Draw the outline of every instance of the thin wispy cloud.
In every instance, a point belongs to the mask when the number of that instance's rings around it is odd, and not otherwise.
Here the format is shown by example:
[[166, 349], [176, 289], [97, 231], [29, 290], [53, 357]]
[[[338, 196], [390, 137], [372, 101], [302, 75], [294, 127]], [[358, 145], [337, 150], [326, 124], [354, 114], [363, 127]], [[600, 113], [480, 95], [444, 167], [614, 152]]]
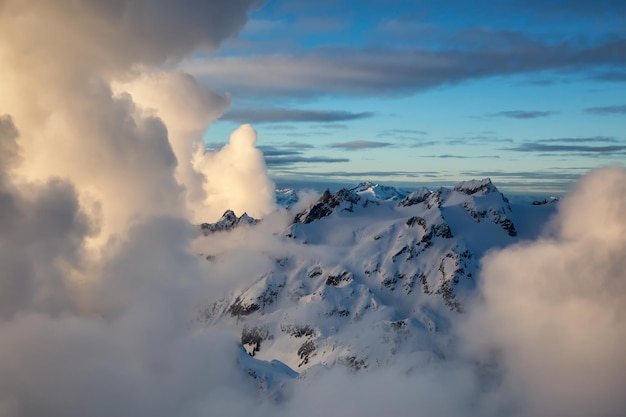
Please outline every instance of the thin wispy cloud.
[[281, 108], [279, 109], [238, 109], [232, 110], [221, 117], [221, 120], [237, 122], [238, 123], [254, 123], [258, 124], [267, 123], [304, 122], [324, 123], [355, 120], [373, 117], [375, 113], [367, 112], [354, 113], [346, 111], [324, 110], [310, 110], [288, 109]]
[[470, 156], [462, 155], [446, 154], [443, 154], [439, 155], [426, 155], [422, 157], [428, 158], [451, 159], [500, 159], [500, 156], [496, 155], [484, 155]]
[[335, 163], [350, 162], [350, 159], [346, 158], [340, 158], [324, 157], [316, 156], [312, 157], [298, 156], [266, 156], [265, 160], [267, 167], [281, 166], [285, 166], [306, 163], [306, 164], [317, 163]]
[[390, 129], [384, 130], [376, 134], [376, 138], [388, 138], [408, 140], [416, 140], [428, 135], [428, 132], [423, 130], [411, 129], [399, 129]]
[[598, 136], [593, 137], [573, 138], [558, 138], [544, 139], [538, 142], [545, 143], [617, 143], [621, 142], [616, 138], [614, 137]]
[[559, 113], [555, 111], [538, 111], [516, 110], [512, 111], [505, 111], [494, 113], [488, 114], [487, 117], [503, 117], [515, 119], [534, 119], [539, 118], [546, 117]]
[[610, 105], [612, 106], [593, 107], [587, 108], [584, 110], [586, 113], [600, 115], [626, 115], [626, 105]]
[[271, 124], [271, 125], [266, 126], [263, 128], [267, 130], [278, 131], [293, 131], [299, 129], [295, 126], [291, 125]]
[[314, 126], [317, 127], [325, 129], [347, 129], [348, 127], [348, 125], [344, 123], [325, 123], [323, 124]]
[[590, 77], [593, 80], [609, 82], [626, 82], [626, 72], [622, 71], [606, 71], [608, 72], [603, 72]]
[[626, 145], [612, 145], [604, 146], [582, 145], [562, 145], [543, 143], [524, 143], [514, 147], [506, 148], [508, 150], [520, 152], [552, 153], [567, 153], [590, 154], [609, 154], [626, 152]]
[[293, 141], [279, 145], [282, 146], [280, 147], [299, 149], [313, 149], [314, 147], [312, 144], [299, 142]]
[[388, 147], [392, 144], [388, 142], [381, 142], [362, 140], [357, 140], [353, 141], [339, 143], [335, 143], [328, 145], [332, 148], [337, 148], [349, 151], [361, 150], [364, 149], [379, 148]]

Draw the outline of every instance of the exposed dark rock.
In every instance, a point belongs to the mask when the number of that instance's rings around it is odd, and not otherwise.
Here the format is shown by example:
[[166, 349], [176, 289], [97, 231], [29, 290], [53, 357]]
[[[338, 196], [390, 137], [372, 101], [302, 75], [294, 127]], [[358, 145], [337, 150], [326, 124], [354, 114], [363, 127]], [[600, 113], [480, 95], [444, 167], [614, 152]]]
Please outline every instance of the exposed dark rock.
[[335, 275], [329, 275], [326, 280], [325, 284], [329, 286], [337, 286], [341, 284], [343, 282], [348, 282], [352, 281], [353, 277], [353, 273], [346, 271], [344, 271], [339, 274]]
[[294, 223], [302, 223], [307, 224], [328, 216], [333, 213], [334, 209], [342, 205], [342, 210], [348, 211], [352, 211], [354, 205], [358, 203], [361, 199], [359, 195], [344, 188], [331, 195], [329, 189], [326, 189], [321, 198], [313, 205], [304, 211], [297, 214], [294, 219]]
[[247, 213], [241, 214], [243, 215], [238, 218], [232, 210], [227, 210], [222, 216], [216, 223], [203, 223], [200, 225], [202, 233], [206, 236], [206, 235], [217, 232], [230, 230], [242, 224], [251, 225], [257, 224], [259, 220], [253, 218], [247, 215]]
[[299, 367], [308, 363], [310, 358], [315, 351], [316, 347], [314, 342], [311, 340], [306, 340], [300, 347], [297, 352], [297, 353], [302, 361], [300, 362]]
[[443, 223], [438, 225], [433, 225], [431, 228], [434, 235], [440, 237], [448, 239], [453, 237], [451, 230], [448, 224], [447, 223]]
[[422, 203], [428, 199], [431, 193], [428, 189], [423, 188], [419, 190], [411, 193], [398, 203], [398, 207], [406, 207], [411, 206]]
[[228, 309], [228, 312], [234, 317], [238, 317], [247, 316], [251, 314], [260, 309], [259, 305], [254, 303], [246, 304], [243, 301], [240, 297], [237, 297], [233, 303]]
[[356, 371], [358, 371], [361, 369], [366, 369], [368, 366], [366, 361], [367, 360], [362, 358], [360, 359], [355, 356], [345, 356], [347, 357], [340, 358], [339, 361], [341, 363], [348, 366]]
[[498, 190], [492, 182], [490, 178], [486, 178], [481, 180], [476, 180], [464, 181], [457, 184], [453, 189], [454, 191], [461, 192], [467, 195], [472, 195], [480, 192], [484, 193], [497, 192]]
[[407, 220], [406, 225], [409, 227], [414, 227], [416, 224], [420, 226], [425, 230], [426, 230], [426, 221], [423, 217], [413, 216]]
[[315, 265], [311, 267], [310, 267], [307, 272], [307, 277], [309, 278], [313, 278], [322, 275], [323, 271], [321, 267], [319, 265]]
[[301, 325], [285, 324], [281, 324], [280, 327], [282, 332], [296, 338], [306, 337], [310, 337], [315, 335], [315, 329], [310, 325], [305, 324]]
[[499, 223], [502, 228], [508, 233], [508, 235], [513, 237], [517, 235], [517, 232], [513, 223], [509, 218], [503, 218]]
[[349, 311], [345, 309], [334, 308], [329, 312], [325, 314], [329, 317], [336, 315], [340, 317], [346, 317], [350, 316], [350, 312]]
[[272, 337], [268, 329], [264, 327], [257, 327], [259, 326], [252, 327], [244, 326], [241, 337], [241, 342], [243, 346], [248, 348], [248, 352], [251, 356], [255, 356], [256, 352], [260, 351], [262, 340], [270, 340]]

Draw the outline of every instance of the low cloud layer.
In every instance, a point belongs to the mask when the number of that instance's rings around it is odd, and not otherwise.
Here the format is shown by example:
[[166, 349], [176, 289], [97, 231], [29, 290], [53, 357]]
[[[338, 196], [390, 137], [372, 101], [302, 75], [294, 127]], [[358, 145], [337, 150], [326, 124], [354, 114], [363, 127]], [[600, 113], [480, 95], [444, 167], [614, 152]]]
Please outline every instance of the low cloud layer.
[[561, 205], [551, 233], [537, 241], [520, 244], [488, 255], [483, 261], [479, 296], [464, 331], [472, 349], [486, 360], [496, 360], [501, 368], [503, 377], [499, 390], [514, 403], [515, 415], [564, 416], [619, 415], [626, 407], [621, 387], [626, 383], [626, 367], [620, 358], [626, 346], [626, 326], [623, 318], [626, 313], [626, 264], [622, 255], [626, 249], [626, 225], [621, 218], [626, 209], [626, 170], [616, 168], [597, 171], [582, 179]]

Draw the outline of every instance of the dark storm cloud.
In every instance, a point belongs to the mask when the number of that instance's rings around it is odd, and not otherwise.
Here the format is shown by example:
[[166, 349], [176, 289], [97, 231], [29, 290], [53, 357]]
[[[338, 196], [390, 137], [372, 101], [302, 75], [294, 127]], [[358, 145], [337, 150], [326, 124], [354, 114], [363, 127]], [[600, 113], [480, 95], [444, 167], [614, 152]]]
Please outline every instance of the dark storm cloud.
[[335, 143], [328, 145], [332, 148], [336, 148], [343, 149], [349, 151], [359, 150], [366, 149], [387, 147], [391, 146], [391, 143], [385, 142], [381, 142], [362, 140], [352, 141], [339, 143]]
[[586, 108], [584, 111], [587, 113], [599, 115], [626, 115], [626, 105], [611, 105], [613, 106], [608, 106], [596, 107]]
[[373, 117], [375, 113], [367, 112], [355, 113], [344, 111], [322, 110], [275, 109], [246, 109], [242, 110], [231, 110], [220, 119], [240, 123], [257, 123], [255, 124], [268, 123], [297, 122], [312, 122], [321, 123], [347, 121]]
[[503, 117], [517, 119], [532, 119], [550, 116], [559, 113], [554, 111], [535, 111], [517, 110], [512, 111], [505, 111], [489, 114], [486, 116], [491, 117]]

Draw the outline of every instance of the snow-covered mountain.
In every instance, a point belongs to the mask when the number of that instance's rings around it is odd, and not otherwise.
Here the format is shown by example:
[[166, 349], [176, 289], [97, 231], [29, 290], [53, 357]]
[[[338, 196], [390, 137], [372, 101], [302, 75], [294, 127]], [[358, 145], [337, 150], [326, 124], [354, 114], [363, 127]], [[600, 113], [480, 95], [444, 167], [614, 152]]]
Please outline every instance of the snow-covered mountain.
[[[556, 204], [512, 205], [489, 179], [462, 182], [451, 188], [440, 188], [434, 191], [424, 188], [409, 192], [369, 183], [331, 193], [328, 189], [318, 200], [303, 210], [291, 213], [293, 220], [277, 237], [283, 245], [279, 250], [265, 254], [273, 260], [266, 270], [259, 271], [252, 284], [207, 306], [201, 313], [201, 319], [209, 325], [220, 324], [238, 328], [241, 344], [248, 356], [240, 361], [249, 375], [259, 380], [261, 386], [267, 387], [319, 367], [346, 366], [354, 370], [391, 363], [398, 351], [427, 355], [435, 360], [443, 356], [446, 332], [451, 321], [461, 314], [475, 287], [480, 258], [491, 248], [502, 247], [523, 239], [535, 237], [541, 224], [554, 212]], [[218, 223], [201, 225], [205, 234], [217, 231], [227, 233], [240, 225], [250, 228], [258, 227], [255, 220], [243, 215], [240, 219], [229, 210]], [[289, 195], [289, 208], [297, 201], [295, 193], [281, 190], [281, 199]], [[219, 255], [207, 257], [211, 262], [220, 263]]]

